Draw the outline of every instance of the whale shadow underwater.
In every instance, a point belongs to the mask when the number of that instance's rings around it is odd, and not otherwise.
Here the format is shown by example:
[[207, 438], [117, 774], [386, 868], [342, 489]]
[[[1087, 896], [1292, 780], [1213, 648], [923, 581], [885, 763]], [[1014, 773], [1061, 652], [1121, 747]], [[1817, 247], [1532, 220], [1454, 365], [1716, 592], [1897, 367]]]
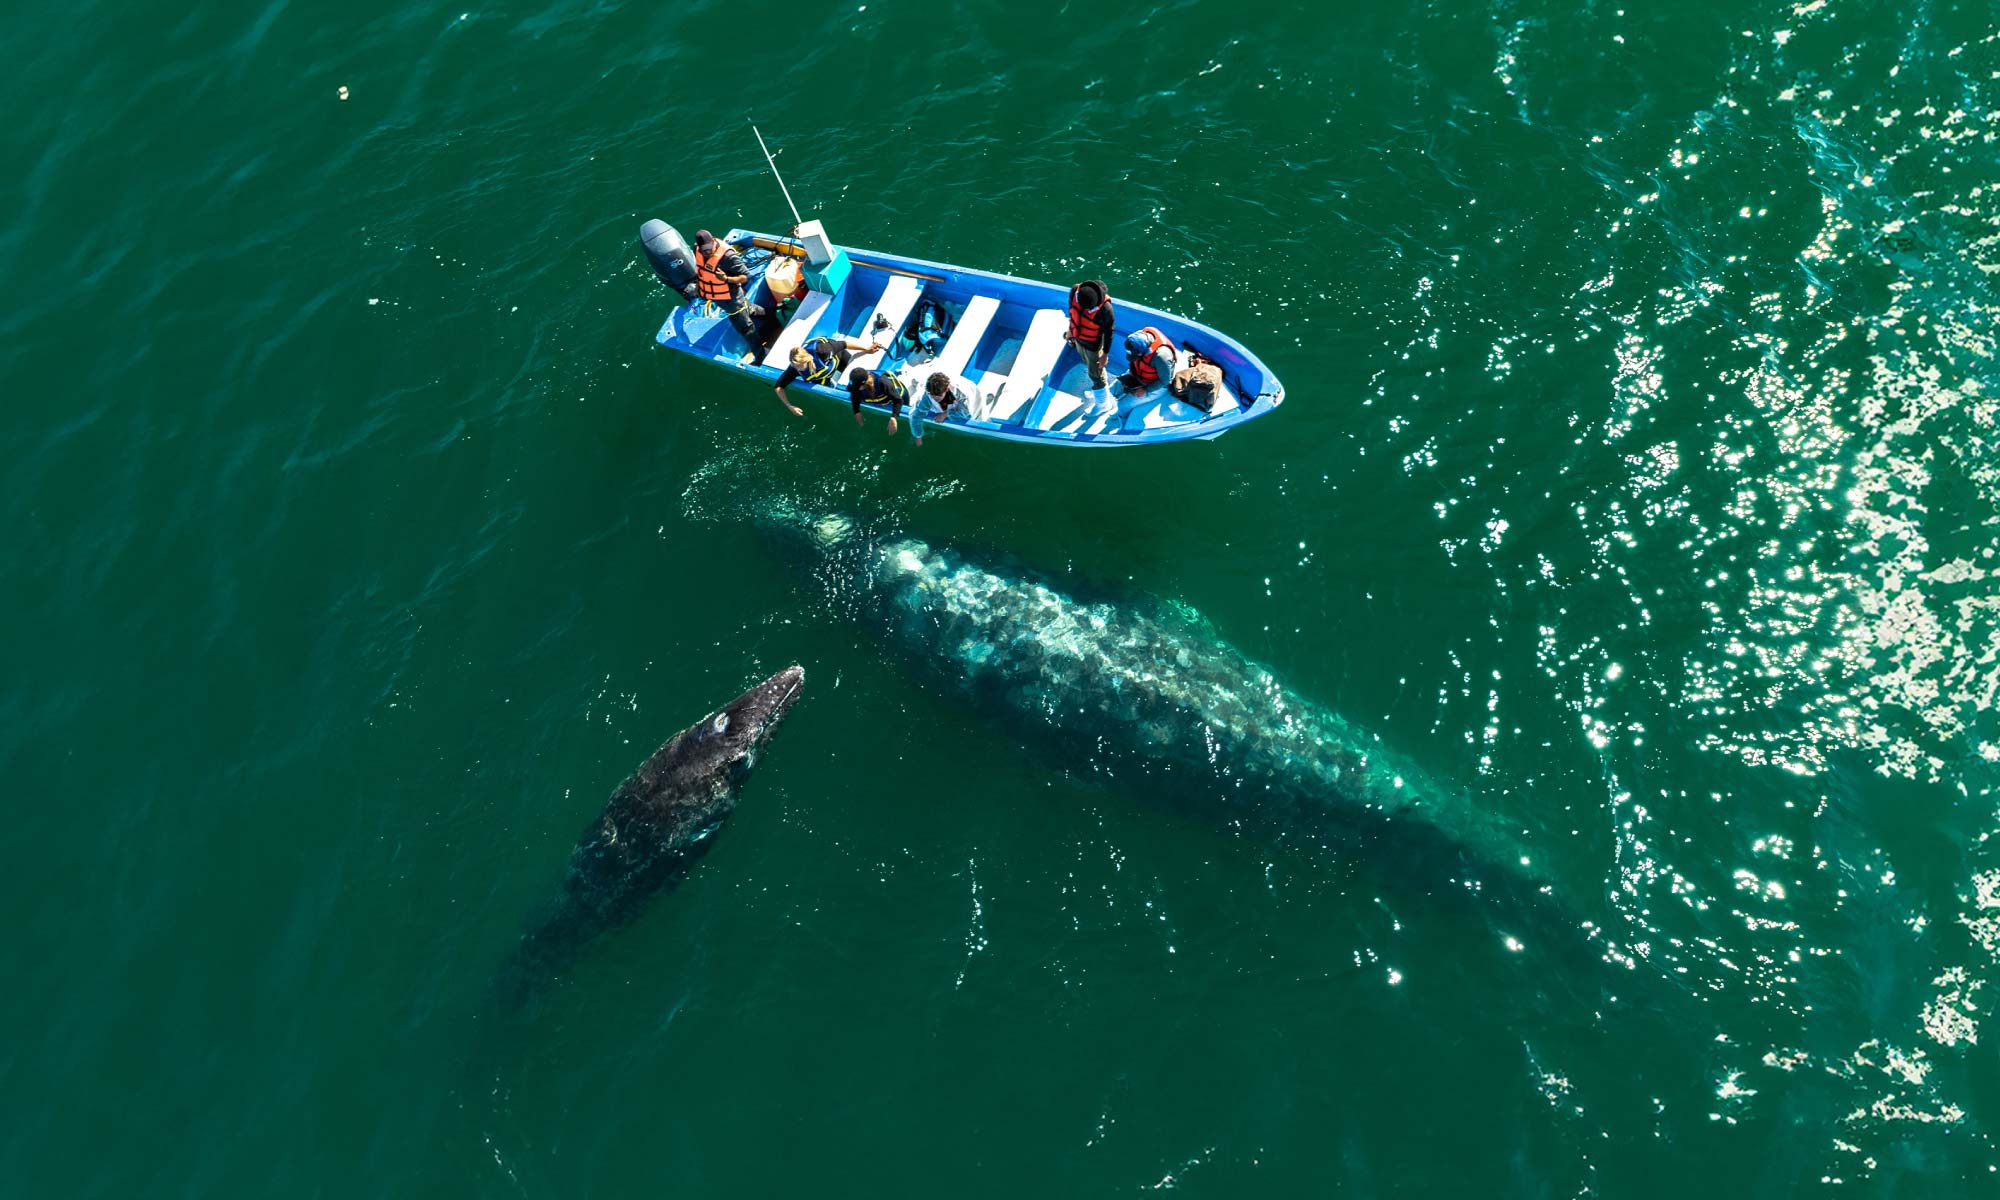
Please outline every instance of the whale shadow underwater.
[[739, 794], [771, 736], [793, 706], [803, 686], [804, 669], [795, 665], [775, 674], [673, 736], [621, 783], [579, 838], [556, 896], [525, 934], [498, 973], [494, 992], [503, 1012], [519, 1012], [572, 967], [586, 947], [598, 937], [633, 921], [653, 899], [677, 886], [710, 847], [714, 837], [734, 812]]

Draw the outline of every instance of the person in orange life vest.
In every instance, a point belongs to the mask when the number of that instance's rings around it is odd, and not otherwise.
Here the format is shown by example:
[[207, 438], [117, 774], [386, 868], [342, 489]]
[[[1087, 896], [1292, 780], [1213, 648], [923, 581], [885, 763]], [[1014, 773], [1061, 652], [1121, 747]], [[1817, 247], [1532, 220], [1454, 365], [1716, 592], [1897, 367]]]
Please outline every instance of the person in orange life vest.
[[1114, 332], [1114, 311], [1104, 284], [1100, 281], [1090, 280], [1078, 284], [1071, 289], [1069, 300], [1069, 325], [1064, 339], [1075, 345], [1088, 368], [1092, 384], [1096, 388], [1107, 388], [1106, 366]]
[[762, 357], [774, 339], [766, 330], [767, 314], [762, 307], [749, 302], [743, 290], [749, 279], [749, 272], [736, 250], [704, 229], [696, 232], [697, 291], [700, 298], [721, 308], [732, 324], [750, 344], [758, 358]]
[[1128, 371], [1119, 377], [1128, 396], [1142, 396], [1165, 380], [1171, 380], [1178, 368], [1177, 348], [1157, 329], [1149, 326], [1127, 335], [1124, 341], [1130, 363]]

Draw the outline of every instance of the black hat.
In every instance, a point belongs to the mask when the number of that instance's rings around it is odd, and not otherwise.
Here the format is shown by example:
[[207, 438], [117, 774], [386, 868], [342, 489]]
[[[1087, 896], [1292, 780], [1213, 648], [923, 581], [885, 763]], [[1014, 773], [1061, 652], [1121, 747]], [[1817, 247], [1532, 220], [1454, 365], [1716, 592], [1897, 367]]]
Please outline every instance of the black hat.
[[711, 243], [715, 240], [713, 235], [707, 229], [697, 230], [695, 239], [698, 246], [705, 246]]

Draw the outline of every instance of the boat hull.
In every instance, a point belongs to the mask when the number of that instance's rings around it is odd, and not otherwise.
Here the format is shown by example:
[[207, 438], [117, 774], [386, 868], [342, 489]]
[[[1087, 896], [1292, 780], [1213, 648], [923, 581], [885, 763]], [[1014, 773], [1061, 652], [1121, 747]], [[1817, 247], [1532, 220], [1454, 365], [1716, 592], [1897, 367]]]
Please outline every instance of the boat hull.
[[[811, 295], [791, 315], [774, 351], [760, 360], [720, 308], [700, 301], [675, 309], [656, 334], [658, 344], [770, 385], [779, 377], [786, 349], [812, 337], [832, 335], [890, 342], [902, 331], [920, 299], [938, 300], [955, 321], [948, 340], [928, 351], [855, 356], [858, 364], [900, 375], [916, 397], [931, 370], [943, 368], [973, 400], [969, 412], [926, 424], [924, 429], [1009, 441], [1083, 448], [1111, 448], [1210, 439], [1274, 410], [1284, 401], [1283, 387], [1265, 365], [1233, 338], [1201, 324], [1120, 296], [1115, 298], [1120, 334], [1153, 325], [1183, 351], [1191, 346], [1223, 368], [1224, 393], [1208, 413], [1167, 396], [1163, 385], [1129, 396], [1121, 384], [1093, 390], [1081, 356], [1059, 336], [1066, 325], [1067, 287], [938, 262], [849, 247], [851, 268], [835, 290]], [[799, 252], [789, 239], [738, 229], [727, 234], [752, 271], [751, 300], [771, 310], [774, 306], [762, 272], [774, 256]], [[787, 388], [847, 405], [846, 389], [796, 382]], [[1128, 369], [1123, 344], [1115, 344], [1106, 370], [1114, 377]]]

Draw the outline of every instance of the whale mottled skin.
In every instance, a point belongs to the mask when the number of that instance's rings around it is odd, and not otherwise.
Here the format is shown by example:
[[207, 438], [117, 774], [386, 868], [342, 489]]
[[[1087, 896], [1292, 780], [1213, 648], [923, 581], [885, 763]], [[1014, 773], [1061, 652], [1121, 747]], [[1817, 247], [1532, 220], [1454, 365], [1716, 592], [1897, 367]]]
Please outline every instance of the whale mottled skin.
[[675, 735], [620, 785], [577, 843], [558, 895], [540, 921], [525, 935], [502, 975], [503, 998], [512, 1006], [524, 1002], [536, 989], [564, 972], [582, 947], [598, 935], [630, 921], [650, 899], [677, 884], [700, 857], [736, 807], [738, 792], [771, 734], [793, 705], [803, 685], [804, 669], [792, 665]]
[[1397, 824], [1441, 836], [1451, 852], [1541, 889], [1545, 875], [1514, 827], [1463, 789], [1439, 782], [1384, 747], [1377, 736], [1284, 686], [1270, 670], [1218, 638], [1197, 616], [1157, 606], [1085, 602], [1028, 575], [1000, 571], [912, 538], [872, 539], [844, 517], [823, 515], [787, 519], [865, 585], [870, 619], [883, 618], [906, 655], [927, 662], [991, 713], [996, 706], [1026, 718], [1035, 736], [1064, 740], [1098, 762], [1153, 783], [1170, 782], [1249, 821], [1315, 830], [1332, 823]]

